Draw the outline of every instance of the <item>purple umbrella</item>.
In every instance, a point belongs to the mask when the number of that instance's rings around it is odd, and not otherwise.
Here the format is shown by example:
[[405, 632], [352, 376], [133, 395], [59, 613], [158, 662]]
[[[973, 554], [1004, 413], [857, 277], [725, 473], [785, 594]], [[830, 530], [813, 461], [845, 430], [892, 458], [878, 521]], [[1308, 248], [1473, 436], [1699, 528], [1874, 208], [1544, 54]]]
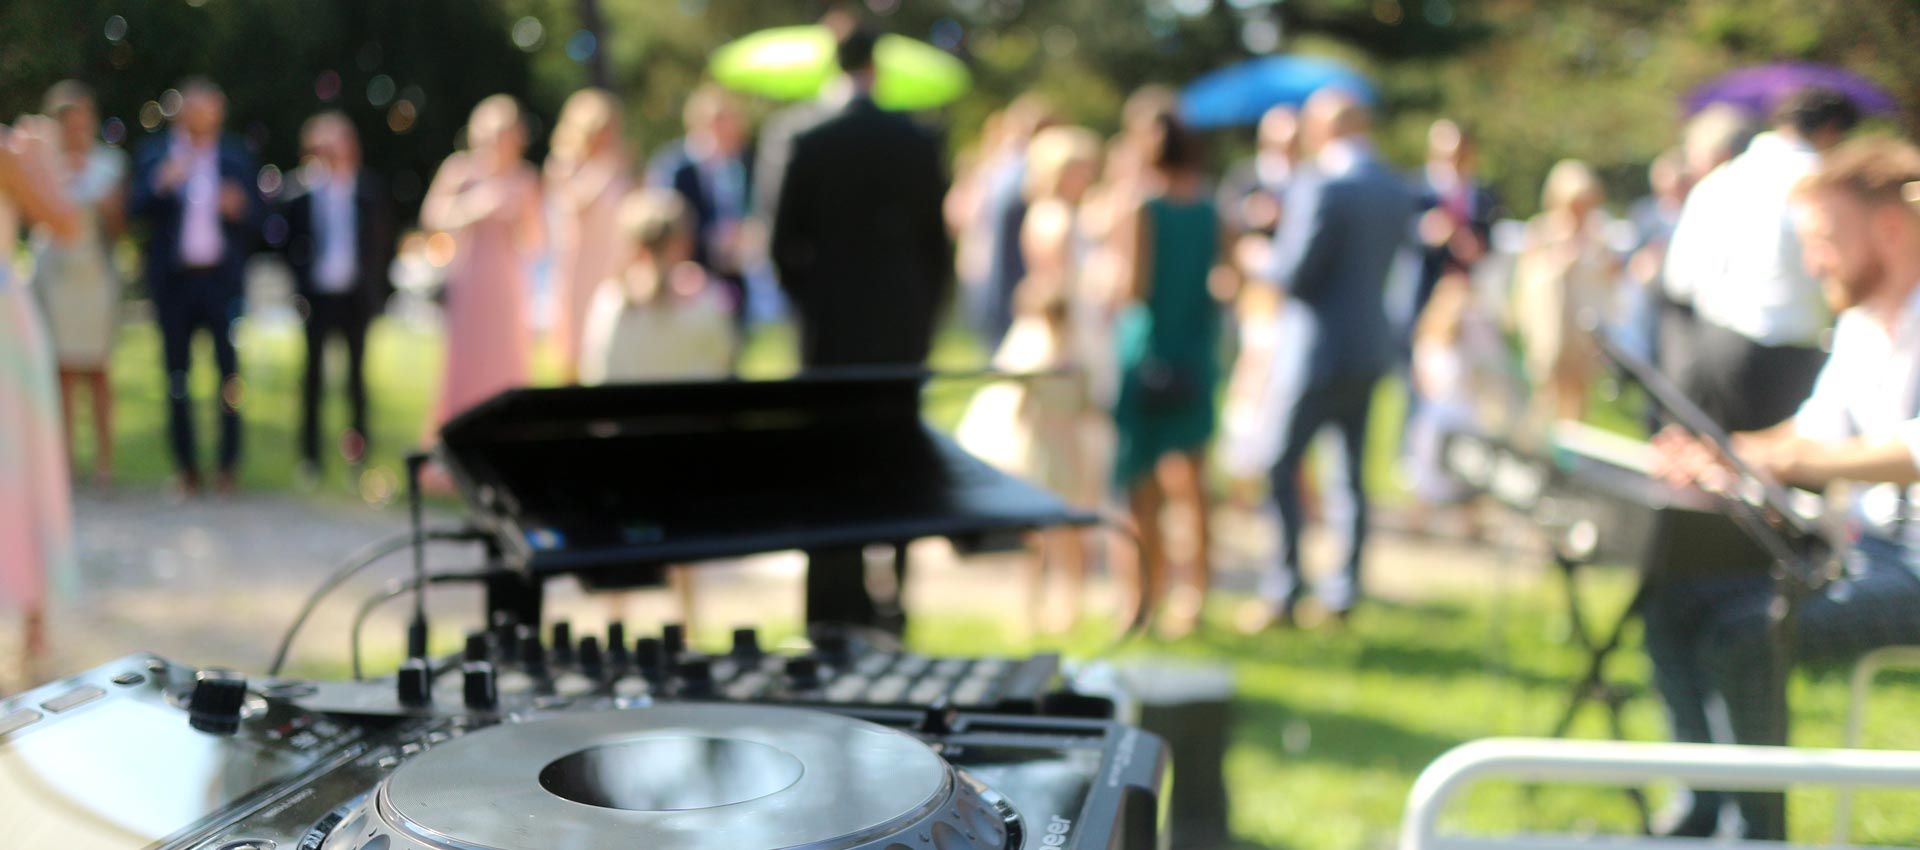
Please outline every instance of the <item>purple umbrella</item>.
[[1684, 100], [1685, 112], [1690, 115], [1716, 103], [1730, 104], [1750, 114], [1769, 115], [1783, 101], [1799, 90], [1811, 87], [1827, 88], [1846, 96], [1864, 113], [1893, 114], [1899, 111], [1897, 103], [1885, 89], [1857, 74], [1838, 67], [1808, 63], [1782, 62], [1739, 69], [1715, 78], [1693, 89]]

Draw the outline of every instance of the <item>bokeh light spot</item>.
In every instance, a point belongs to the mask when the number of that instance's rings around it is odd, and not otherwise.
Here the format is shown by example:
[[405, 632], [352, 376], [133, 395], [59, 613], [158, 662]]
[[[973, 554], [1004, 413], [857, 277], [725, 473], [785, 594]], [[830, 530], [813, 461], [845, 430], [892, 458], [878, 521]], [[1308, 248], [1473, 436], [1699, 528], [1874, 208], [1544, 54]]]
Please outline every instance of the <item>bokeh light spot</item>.
[[411, 100], [399, 100], [389, 109], [387, 119], [389, 129], [396, 134], [406, 134], [414, 128], [417, 117], [417, 108]]
[[1060, 25], [1055, 25], [1047, 28], [1042, 36], [1042, 45], [1048, 55], [1057, 58], [1065, 58], [1074, 53], [1078, 45], [1077, 34], [1070, 28]]
[[543, 25], [537, 18], [530, 16], [524, 16], [514, 23], [511, 29], [511, 38], [516, 47], [524, 51], [530, 52], [535, 50], [544, 42], [545, 34]]
[[1171, 6], [1176, 13], [1187, 17], [1201, 17], [1210, 12], [1214, 4], [1214, 0], [1171, 0]]
[[374, 76], [369, 82], [367, 88], [367, 98], [370, 104], [376, 107], [385, 107], [392, 102], [397, 91], [397, 86], [394, 80], [388, 75], [383, 74]]
[[930, 42], [944, 50], [953, 50], [957, 48], [965, 37], [965, 31], [960, 22], [952, 18], [941, 18], [932, 25], [930, 32]]
[[159, 109], [162, 115], [170, 120], [178, 113], [183, 101], [183, 95], [176, 89], [169, 88], [162, 93], [158, 100]]
[[102, 129], [102, 138], [109, 145], [118, 146], [125, 143], [127, 135], [126, 123], [117, 117], [109, 117], [104, 121]]
[[164, 120], [164, 114], [161, 106], [158, 102], [150, 100], [141, 106], [138, 116], [139, 122], [143, 128], [149, 131], [157, 130]]
[[1242, 24], [1240, 36], [1244, 47], [1250, 52], [1256, 54], [1270, 54], [1280, 47], [1282, 33], [1280, 25], [1270, 18], [1261, 17], [1247, 20]]
[[1447, 26], [1453, 21], [1454, 15], [1453, 5], [1449, 0], [1426, 0], [1423, 9], [1424, 16], [1429, 24], [1436, 26]]
[[330, 102], [334, 100], [341, 94], [342, 82], [339, 74], [331, 69], [323, 72], [315, 79], [314, 89], [316, 97], [323, 102]]
[[369, 467], [361, 473], [359, 483], [360, 495], [366, 504], [378, 507], [390, 504], [393, 500], [397, 491], [396, 478], [390, 470], [379, 467]]
[[567, 39], [566, 53], [569, 58], [576, 62], [584, 63], [593, 57], [598, 48], [597, 40], [593, 33], [584, 29], [580, 29]]
[[867, 6], [874, 14], [883, 16], [890, 15], [897, 11], [899, 7], [899, 0], [867, 0]]
[[1376, 0], [1373, 7], [1373, 16], [1380, 22], [1390, 26], [1399, 24], [1403, 18], [1403, 11], [1400, 3], [1395, 0]]
[[124, 39], [128, 32], [128, 24], [125, 18], [119, 15], [112, 15], [106, 21], [104, 27], [104, 36], [109, 42], [117, 43]]
[[260, 169], [257, 178], [257, 184], [261, 194], [270, 197], [276, 196], [284, 186], [284, 178], [282, 172], [276, 165], [268, 164]]

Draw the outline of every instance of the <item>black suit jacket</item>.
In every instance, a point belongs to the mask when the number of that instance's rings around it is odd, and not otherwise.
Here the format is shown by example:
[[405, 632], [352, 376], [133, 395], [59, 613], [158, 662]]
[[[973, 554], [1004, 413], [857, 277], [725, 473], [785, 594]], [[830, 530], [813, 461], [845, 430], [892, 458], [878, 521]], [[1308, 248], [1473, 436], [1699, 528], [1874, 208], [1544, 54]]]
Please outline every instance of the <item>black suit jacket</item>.
[[[183, 205], [177, 192], [159, 190], [157, 183], [159, 173], [169, 155], [176, 136], [161, 132], [140, 148], [135, 158], [135, 174], [129, 193], [129, 214], [147, 224], [144, 264], [150, 296], [162, 300], [172, 295], [168, 284], [182, 267], [179, 255]], [[256, 189], [257, 175], [253, 157], [236, 137], [223, 136], [218, 146], [218, 168], [221, 181], [239, 184], [249, 201], [248, 212], [237, 220], [222, 219], [224, 253], [218, 268], [222, 277], [232, 286], [241, 286], [245, 261], [258, 246], [263, 205]]]
[[938, 315], [951, 287], [951, 246], [941, 215], [948, 182], [935, 136], [906, 117], [882, 111], [864, 96], [795, 137], [779, 188], [771, 244], [776, 269], [800, 319], [802, 359], [806, 367], [923, 363], [929, 353]]
[[[394, 217], [381, 180], [363, 169], [355, 180], [356, 261], [357, 277], [348, 291], [371, 316], [381, 310], [392, 291], [389, 271], [396, 249]], [[310, 298], [318, 292], [313, 280], [318, 250], [313, 198], [309, 191], [302, 190], [280, 201], [275, 212], [285, 223], [284, 233], [275, 227], [268, 227], [275, 248], [282, 252], [293, 274], [296, 292], [303, 298]]]

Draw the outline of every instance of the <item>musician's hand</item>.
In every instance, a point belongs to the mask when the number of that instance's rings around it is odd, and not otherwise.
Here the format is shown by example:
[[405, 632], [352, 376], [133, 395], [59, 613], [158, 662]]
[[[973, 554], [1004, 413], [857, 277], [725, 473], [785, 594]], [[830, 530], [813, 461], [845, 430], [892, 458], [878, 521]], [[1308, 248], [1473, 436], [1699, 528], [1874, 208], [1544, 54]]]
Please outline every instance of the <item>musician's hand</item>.
[[1652, 471], [1655, 476], [1672, 487], [1698, 487], [1712, 491], [1725, 491], [1733, 485], [1735, 476], [1714, 444], [1676, 426], [1670, 426], [1654, 436], [1652, 443], [1655, 450], [1655, 461]]

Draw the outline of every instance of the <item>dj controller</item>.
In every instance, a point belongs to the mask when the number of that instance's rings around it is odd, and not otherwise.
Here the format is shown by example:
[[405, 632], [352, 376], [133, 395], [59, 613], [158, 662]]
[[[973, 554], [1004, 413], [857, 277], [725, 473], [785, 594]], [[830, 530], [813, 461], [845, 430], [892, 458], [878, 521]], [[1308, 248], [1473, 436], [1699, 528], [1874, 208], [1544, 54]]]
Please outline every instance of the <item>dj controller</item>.
[[[959, 543], [1087, 520], [1050, 493], [988, 469], [925, 424], [918, 411], [922, 376], [879, 374], [750, 382], [509, 391], [464, 413], [442, 430], [439, 455], [467, 501], [469, 530], [434, 539], [484, 540], [486, 568], [477, 574], [427, 573], [420, 482], [425, 456], [409, 457], [414, 612], [404, 663], [389, 676], [368, 680], [354, 679], [258, 678], [139, 653], [0, 701], [0, 848], [70, 850], [1164, 850], [1168, 845], [1169, 751], [1160, 738], [1120, 721], [1113, 698], [1072, 688], [1057, 656], [938, 658], [906, 651], [867, 632], [816, 626], [797, 650], [764, 648], [757, 630], [737, 629], [724, 653], [694, 652], [678, 625], [639, 637], [618, 624], [584, 635], [543, 611], [545, 581], [570, 574], [591, 590], [657, 582], [665, 565], [780, 550], [906, 542], [937, 535]], [[458, 655], [431, 658], [425, 593], [432, 582], [466, 576], [486, 583], [486, 612]], [[380, 556], [370, 554], [329, 577], [282, 640], [276, 671], [313, 604]], [[806, 493], [746, 511], [743, 493]], [[717, 471], [712, 459], [745, 460]]]
[[849, 633], [820, 632], [806, 652], [765, 652], [753, 630], [738, 630], [728, 653], [710, 656], [691, 652], [678, 626], [628, 642], [620, 625], [575, 640], [566, 623], [555, 623], [544, 642], [523, 627], [473, 634], [464, 654], [370, 681], [250, 680], [235, 671], [189, 667], [140, 653], [0, 702], [0, 823], [8, 823], [8, 846], [73, 850], [529, 850], [564, 848], [866, 848], [888, 850], [1163, 847], [1168, 755], [1158, 738], [1110, 719], [1111, 702], [1061, 689], [1058, 658], [938, 658], [879, 648]]

